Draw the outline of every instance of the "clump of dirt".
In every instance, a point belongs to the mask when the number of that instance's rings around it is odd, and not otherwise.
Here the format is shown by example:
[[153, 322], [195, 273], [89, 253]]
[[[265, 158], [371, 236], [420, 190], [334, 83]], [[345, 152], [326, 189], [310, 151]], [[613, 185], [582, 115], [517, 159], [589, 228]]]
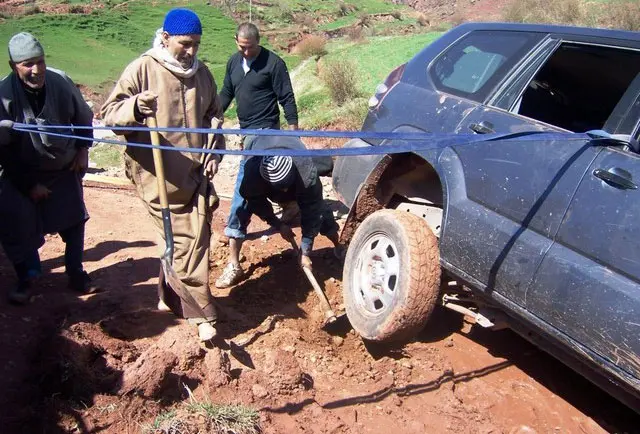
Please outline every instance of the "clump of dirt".
[[287, 394], [304, 386], [304, 374], [295, 356], [290, 352], [285, 351], [281, 349], [278, 349], [265, 355], [265, 359], [261, 369], [265, 376], [271, 389], [274, 393]]
[[171, 352], [162, 350], [156, 346], [153, 346], [147, 350], [132, 364], [126, 367], [123, 374], [123, 381], [118, 393], [124, 395], [131, 393], [135, 393], [143, 397], [150, 399], [156, 399], [161, 397], [161, 392], [169, 379], [169, 375], [178, 362], [178, 357]]

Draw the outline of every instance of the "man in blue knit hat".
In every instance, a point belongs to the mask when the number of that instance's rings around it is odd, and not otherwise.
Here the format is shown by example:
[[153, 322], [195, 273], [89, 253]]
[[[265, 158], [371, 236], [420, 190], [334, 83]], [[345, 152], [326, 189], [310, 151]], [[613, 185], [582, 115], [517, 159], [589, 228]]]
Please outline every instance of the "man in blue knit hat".
[[[216, 82], [208, 68], [196, 58], [201, 39], [202, 27], [200, 20], [194, 12], [181, 8], [168, 11], [161, 29], [157, 31], [153, 47], [127, 66], [101, 111], [106, 125], [123, 127], [144, 125], [147, 117], [155, 114], [159, 127], [218, 128], [222, 123], [222, 108], [218, 98]], [[201, 341], [211, 340], [216, 334], [215, 326], [216, 314], [209, 286], [209, 250], [211, 217], [218, 200], [212, 183], [220, 158], [213, 155], [173, 152], [165, 152], [163, 156], [168, 198], [174, 234], [175, 247], [173, 267], [186, 288], [197, 302], [197, 306], [185, 303], [167, 284], [161, 267], [158, 288], [160, 300], [157, 308], [171, 311], [197, 325]], [[126, 174], [135, 185], [151, 216], [160, 237], [164, 239], [162, 217], [151, 149], [127, 147], [125, 155]], [[203, 148], [208, 149], [225, 147], [222, 135], [209, 135], [178, 131], [160, 133], [162, 145], [180, 148]], [[126, 141], [150, 143], [149, 132], [133, 131], [124, 134]]]

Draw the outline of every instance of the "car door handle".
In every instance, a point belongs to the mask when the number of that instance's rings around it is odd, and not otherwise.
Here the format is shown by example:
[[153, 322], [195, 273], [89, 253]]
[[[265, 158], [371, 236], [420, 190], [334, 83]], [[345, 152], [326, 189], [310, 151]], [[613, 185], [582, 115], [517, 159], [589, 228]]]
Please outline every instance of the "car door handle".
[[478, 134], [488, 134], [495, 133], [494, 127], [492, 123], [487, 121], [482, 121], [478, 123], [471, 123], [468, 128]]
[[625, 189], [637, 189], [637, 185], [632, 182], [632, 178], [630, 173], [624, 169], [616, 168], [612, 168], [608, 170], [600, 169], [594, 169], [593, 175], [611, 185], [615, 187], [619, 187]]

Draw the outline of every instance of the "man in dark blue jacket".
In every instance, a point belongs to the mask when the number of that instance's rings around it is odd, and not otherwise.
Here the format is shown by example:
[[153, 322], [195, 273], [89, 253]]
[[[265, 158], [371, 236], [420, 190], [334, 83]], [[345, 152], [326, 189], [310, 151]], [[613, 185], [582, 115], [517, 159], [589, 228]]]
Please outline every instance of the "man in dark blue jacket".
[[[334, 243], [334, 254], [341, 259], [343, 249], [339, 242], [339, 228], [328, 206], [323, 199], [323, 189], [318, 174], [317, 166], [318, 162], [308, 157], [269, 156], [267, 157], [251, 157], [246, 161], [244, 177], [240, 186], [240, 194], [245, 199], [249, 212], [256, 215], [278, 231], [288, 241], [294, 240], [294, 234], [290, 227], [277, 218], [269, 201], [278, 202], [294, 201], [300, 207], [302, 240], [300, 245], [301, 265], [310, 268], [312, 264], [309, 255], [312, 250], [315, 237], [319, 234], [327, 236]], [[306, 148], [298, 138], [286, 137], [261, 136], [253, 139], [250, 147], [255, 150], [268, 149], [288, 149], [299, 150]]]
[[[282, 106], [285, 117], [291, 129], [298, 129], [298, 119], [297, 108], [289, 74], [285, 63], [279, 56], [259, 45], [260, 39], [258, 28], [253, 23], [243, 23], [238, 27], [235, 38], [238, 50], [228, 61], [222, 89], [219, 95], [224, 112], [228, 108], [232, 100], [236, 100], [238, 118], [242, 129], [280, 129], [280, 113], [278, 102]], [[244, 200], [239, 193], [239, 188], [243, 178], [245, 160], [243, 158], [239, 167], [230, 213], [224, 235], [229, 238], [230, 262], [214, 285], [219, 288], [225, 288], [233, 285], [241, 279], [243, 272], [238, 260], [242, 243], [246, 235], [247, 228], [243, 223], [249, 221], [250, 213]], [[243, 144], [245, 149], [250, 149], [249, 138]]]

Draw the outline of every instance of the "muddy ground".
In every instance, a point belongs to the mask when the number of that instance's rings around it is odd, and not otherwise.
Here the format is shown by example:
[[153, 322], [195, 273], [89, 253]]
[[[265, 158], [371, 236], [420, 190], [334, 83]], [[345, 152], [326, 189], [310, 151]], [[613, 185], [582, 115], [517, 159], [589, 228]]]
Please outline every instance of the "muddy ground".
[[[197, 400], [219, 403], [241, 403], [259, 410], [264, 433], [304, 432], [311, 433], [444, 432], [495, 433], [565, 433], [638, 432], [638, 417], [575, 373], [508, 330], [494, 332], [475, 328], [455, 312], [437, 311], [417, 340], [401, 348], [365, 345], [345, 323], [329, 333], [321, 329], [322, 315], [309, 285], [299, 271], [285, 242], [257, 221], [251, 224], [252, 239], [246, 245], [244, 266], [252, 275], [231, 290], [213, 290], [222, 313], [219, 329], [222, 337], [213, 348], [199, 344], [194, 329], [173, 315], [155, 311], [159, 247], [140, 201], [129, 191], [93, 186], [85, 188], [87, 205], [91, 215], [86, 235], [86, 267], [104, 292], [82, 298], [68, 291], [63, 272], [63, 244], [57, 236], [50, 236], [41, 251], [45, 273], [37, 283], [32, 302], [23, 308], [6, 304], [5, 295], [14, 279], [5, 257], [0, 257], [0, 365], [3, 371], [0, 382], [0, 433], [139, 433], [166, 409], [181, 409], [187, 399], [186, 384]], [[314, 256], [315, 270], [336, 309], [341, 311], [341, 264], [333, 259], [326, 239], [319, 239]], [[214, 241], [211, 256], [211, 279], [216, 279], [225, 263], [226, 249]], [[214, 231], [221, 231], [229, 204], [224, 200], [214, 219]]]

